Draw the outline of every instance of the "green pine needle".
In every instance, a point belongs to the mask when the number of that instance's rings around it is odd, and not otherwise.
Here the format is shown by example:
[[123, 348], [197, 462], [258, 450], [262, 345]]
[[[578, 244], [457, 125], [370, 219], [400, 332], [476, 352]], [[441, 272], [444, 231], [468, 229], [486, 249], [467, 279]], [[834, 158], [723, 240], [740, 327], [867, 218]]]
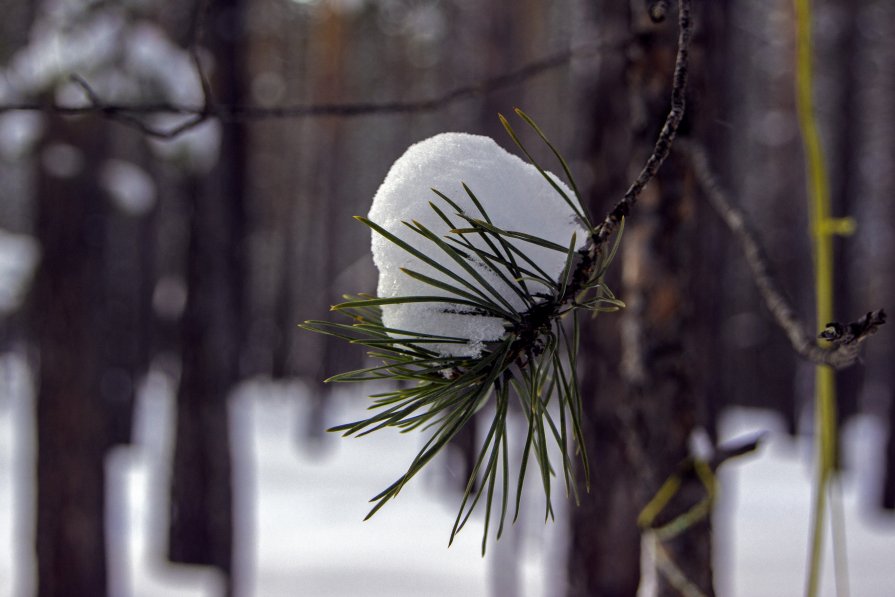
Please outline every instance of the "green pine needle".
[[[428, 274], [404, 268], [403, 273], [433, 289], [429, 295], [395, 297], [349, 296], [331, 309], [348, 317], [350, 322], [307, 321], [300, 327], [366, 347], [376, 365], [331, 376], [329, 382], [391, 382], [395, 388], [371, 397], [370, 416], [329, 429], [347, 436], [368, 434], [389, 427], [404, 432], [420, 430], [429, 436], [402, 476], [372, 499], [368, 519], [397, 495], [490, 401], [494, 403], [492, 418], [464, 491], [450, 537], [452, 543], [479, 505], [484, 504], [483, 555], [494, 508], [498, 508], [497, 537], [501, 536], [509, 507], [513, 504], [513, 523], [518, 518], [528, 464], [535, 462], [545, 497], [545, 518], [553, 518], [552, 480], [561, 466], [564, 491], [578, 499], [575, 459], [579, 460], [589, 489], [588, 462], [582, 430], [582, 407], [576, 371], [579, 340], [578, 311], [607, 312], [625, 307], [602, 281], [618, 247], [618, 237], [608, 254], [590, 238], [585, 248], [576, 251], [577, 239], [573, 234], [566, 246], [528, 233], [497, 228], [472, 189], [462, 185], [478, 214], [467, 214], [445, 194], [435, 189], [431, 208], [450, 231], [443, 238], [417, 221], [404, 223], [419, 236], [419, 244], [412, 245], [364, 217], [355, 218], [435, 271]], [[500, 318], [507, 332], [500, 341], [488, 343], [477, 358], [439, 354], [438, 346], [464, 344], [466, 339], [384, 327], [381, 308], [413, 303], [440, 305], [447, 311]], [[512, 410], [524, 414], [528, 430], [515, 478], [511, 478], [507, 419]], [[500, 116], [506, 131], [592, 235], [594, 228], [583, 212], [529, 154], [506, 119]], [[529, 244], [560, 252], [566, 257], [559, 279], [553, 279], [525, 253]], [[566, 162], [528, 115], [516, 110], [557, 158], [577, 197], [581, 199]], [[481, 274], [487, 269], [525, 305], [522, 313]], [[460, 269], [456, 272], [441, 262], [456, 263]], [[558, 449], [559, 461], [551, 461], [552, 449]]]

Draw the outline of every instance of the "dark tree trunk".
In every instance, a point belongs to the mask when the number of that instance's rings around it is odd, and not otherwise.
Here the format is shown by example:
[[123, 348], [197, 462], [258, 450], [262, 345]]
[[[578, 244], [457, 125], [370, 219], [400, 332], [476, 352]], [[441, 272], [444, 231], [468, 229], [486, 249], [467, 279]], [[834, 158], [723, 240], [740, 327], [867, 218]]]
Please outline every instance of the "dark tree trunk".
[[[633, 415], [628, 422], [636, 446], [634, 468], [639, 485], [635, 500], [641, 508], [689, 454], [688, 441], [700, 418], [701, 403], [694, 384], [689, 333], [694, 323], [692, 273], [693, 199], [684, 188], [681, 165], [669, 159], [659, 178], [644, 194], [635, 217], [626, 231], [626, 245], [622, 263], [624, 280], [623, 295], [628, 305], [622, 323], [623, 376], [627, 383], [627, 399]], [[710, 525], [704, 520], [664, 545], [674, 563], [689, 581], [709, 595], [712, 587]], [[701, 495], [698, 483], [685, 485], [680, 494], [682, 508], [695, 504]], [[680, 592], [669, 584], [665, 575], [659, 574], [659, 595], [676, 595]]]
[[888, 437], [886, 445], [885, 460], [885, 472], [884, 474], [881, 501], [882, 507], [889, 510], [895, 510], [895, 389], [890, 394], [888, 421]]
[[[859, 61], [857, 54], [857, 14], [860, 3], [849, 0], [837, 0], [834, 4], [840, 25], [837, 38], [829, 45], [830, 61], [821, 56], [821, 63], [834, 64], [837, 87], [835, 91], [836, 105], [825, 120], [832, 126], [833, 147], [827, 153], [827, 162], [830, 166], [832, 213], [833, 217], [848, 216], [854, 217], [857, 203], [854, 199], [859, 173], [858, 153], [860, 125], [857, 107], [860, 84], [858, 77]], [[856, 244], [854, 238], [834, 239], [835, 246], [834, 265], [835, 284], [834, 295], [834, 315], [837, 321], [851, 321], [860, 311], [860, 306], [854, 298], [855, 277], [851, 275], [851, 265], [854, 261], [852, 250]], [[865, 370], [864, 366], [854, 366], [836, 372], [837, 415], [840, 424], [858, 411]], [[841, 450], [837, 443], [837, 459], [841, 465]]]
[[[729, 399], [724, 392], [724, 376], [722, 355], [726, 349], [722, 330], [725, 317], [730, 315], [730, 304], [718, 299], [726, 293], [725, 279], [720, 274], [731, 260], [738, 263], [742, 260], [737, 248], [729, 243], [729, 233], [702, 197], [697, 199], [695, 218], [697, 229], [692, 240], [696, 252], [693, 263], [693, 307], [696, 315], [691, 327], [695, 385], [705, 398], [704, 410], [700, 419], [713, 443], [718, 441], [717, 418]], [[732, 84], [736, 71], [732, 52], [731, 27], [728, 18], [731, 1], [717, 0], [707, 4], [701, 12], [700, 26], [695, 33], [689, 82], [691, 90], [688, 112], [693, 134], [704, 144], [715, 169], [723, 180], [729, 180], [731, 132], [726, 123], [730, 113]]]
[[[109, 446], [130, 443], [136, 392], [139, 380], [146, 371], [150, 360], [151, 300], [153, 289], [153, 261], [151, 217], [148, 213], [129, 213], [107, 203], [105, 221], [105, 250], [102, 284], [102, 302], [103, 318], [99, 323], [101, 327], [103, 369], [100, 381], [101, 396], [105, 405], [107, 427], [106, 438]], [[130, 157], [139, 162], [145, 155], [145, 150], [138, 153], [132, 152]]]
[[[625, 229], [621, 256], [615, 266], [621, 269], [620, 297], [629, 305], [620, 315], [598, 319], [596, 328], [584, 336], [582, 387], [593, 394], [585, 402], [585, 434], [591, 459], [591, 492], [573, 512], [568, 596], [634, 596], [641, 579], [641, 538], [636, 519], [641, 509], [688, 454], [688, 441], [695, 426], [705, 422], [705, 404], [693, 378], [694, 320], [693, 253], [695, 225], [693, 198], [686, 183], [684, 166], [672, 157], [655, 180], [646, 188]], [[676, 48], [677, 31], [672, 17], [660, 27], [651, 23], [645, 13], [630, 13], [627, 5], [600, 3], [597, 14], [600, 39], [618, 39], [627, 33], [632, 39], [626, 53], [601, 55], [594, 91], [584, 92], [592, 108], [593, 130], [587, 154], [596, 175], [592, 193], [595, 214], [604, 213], [621, 195], [644, 163], [668, 111], [668, 98]], [[691, 584], [712, 595], [710, 521], [703, 520], [663, 547]], [[704, 495], [698, 482], [682, 488], [680, 509], [693, 504]], [[659, 573], [659, 595], [678, 593]]]
[[[582, 351], [583, 432], [590, 460], [592, 485], [590, 493], [581, 492], [581, 506], [571, 508], [571, 535], [568, 562], [568, 597], [622, 597], [636, 594], [640, 578], [640, 535], [637, 528], [636, 478], [626, 449], [625, 398], [619, 372], [619, 317], [609, 316], [588, 321], [582, 335]], [[580, 94], [589, 127], [583, 150], [594, 177], [588, 193], [591, 212], [599, 215], [608, 211], [627, 186], [631, 144], [629, 103], [626, 93], [627, 59], [623, 48], [600, 55], [594, 72], [585, 72]], [[594, 2], [587, 20], [595, 30], [590, 34], [600, 41], [618, 39], [630, 30], [628, 5], [620, 2]], [[618, 278], [609, 280], [610, 288], [618, 289]]]
[[101, 362], [100, 341], [95, 332], [100, 319], [103, 243], [103, 200], [98, 186], [96, 157], [105, 153], [105, 131], [93, 120], [75, 123], [54, 119], [40, 150], [42, 168], [36, 179], [36, 234], [42, 248], [42, 259], [33, 287], [31, 313], [34, 337], [39, 354], [37, 402], [37, 506], [36, 547], [39, 597], [106, 595], [107, 587], [104, 521], [104, 485], [105, 413], [100, 390]]
[[[243, 256], [245, 143], [243, 126], [235, 123], [224, 123], [219, 161], [193, 197], [187, 271], [188, 297], [183, 320], [182, 373], [177, 406], [177, 424], [172, 479], [169, 555], [173, 561], [216, 566], [229, 577], [232, 571], [233, 529], [231, 462], [228, 420], [228, 396], [238, 380], [243, 332]], [[206, 22], [206, 41], [218, 65], [213, 82], [216, 98], [224, 104], [242, 105], [241, 55], [238, 48], [243, 37], [244, 17], [240, 0], [217, 0], [211, 3]], [[231, 578], [227, 593], [232, 594]]]
[[[688, 185], [685, 165], [672, 154], [655, 180], [645, 189], [625, 233], [622, 261], [623, 296], [628, 306], [622, 313], [622, 372], [632, 416], [628, 420], [632, 456], [639, 489], [633, 499], [641, 508], [689, 455], [689, 442], [693, 430], [705, 423], [706, 399], [695, 383], [698, 345], [696, 299], [701, 291], [695, 284], [696, 206], [692, 187]], [[638, 42], [629, 74], [634, 112], [644, 118], [633, 120], [637, 138], [632, 169], [636, 171], [652, 148], [668, 109], [668, 87], [674, 67], [677, 31], [670, 22], [657, 28], [644, 13], [633, 13], [632, 18]], [[686, 581], [706, 595], [713, 595], [711, 520], [707, 517], [659, 546]], [[676, 496], [678, 510], [670, 510], [656, 522], [670, 521], [670, 516], [696, 504], [706, 493], [696, 478], [685, 482]], [[682, 590], [657, 560], [658, 595], [679, 595]], [[699, 117], [691, 110], [679, 134], [686, 134], [690, 129], [688, 123]], [[695, 58], [700, 56], [701, 35], [696, 37], [690, 51]], [[696, 28], [705, 25], [699, 7], [692, 13]], [[690, 82], [689, 96], [699, 78], [695, 75]], [[693, 69], [706, 68], [697, 61]]]

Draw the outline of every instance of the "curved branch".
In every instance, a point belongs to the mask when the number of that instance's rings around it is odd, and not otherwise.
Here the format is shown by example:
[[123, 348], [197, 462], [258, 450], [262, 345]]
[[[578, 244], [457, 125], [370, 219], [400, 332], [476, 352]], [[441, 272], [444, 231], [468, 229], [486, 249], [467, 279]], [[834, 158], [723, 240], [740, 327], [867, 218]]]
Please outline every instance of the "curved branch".
[[676, 147], [688, 160], [707, 200], [737, 240], [746, 260], [754, 282], [774, 320], [787, 337], [794, 351], [802, 357], [818, 365], [828, 365], [837, 369], [848, 367], [858, 361], [861, 343], [885, 323], [886, 315], [882, 309], [868, 313], [857, 321], [845, 325], [832, 321], [818, 336], [830, 342], [830, 348], [825, 348], [817, 344], [816, 339], [804, 331], [806, 327], [796, 314], [793, 307], [779, 289], [770, 271], [767, 257], [744, 213], [729, 200], [727, 192], [723, 189], [711, 168], [704, 148], [692, 139], [680, 139]]
[[[678, 22], [679, 28], [678, 47], [673, 78], [671, 97], [671, 108], [651, 154], [639, 175], [631, 185], [623, 197], [597, 228], [594, 234], [594, 243], [598, 246], [604, 243], [617, 228], [623, 218], [628, 215], [646, 184], [653, 178], [669, 154], [677, 131], [685, 111], [685, 93], [688, 73], [689, 45], [692, 34], [692, 27], [690, 15], [690, 0], [678, 0]], [[664, 3], [653, 3], [651, 12]]]

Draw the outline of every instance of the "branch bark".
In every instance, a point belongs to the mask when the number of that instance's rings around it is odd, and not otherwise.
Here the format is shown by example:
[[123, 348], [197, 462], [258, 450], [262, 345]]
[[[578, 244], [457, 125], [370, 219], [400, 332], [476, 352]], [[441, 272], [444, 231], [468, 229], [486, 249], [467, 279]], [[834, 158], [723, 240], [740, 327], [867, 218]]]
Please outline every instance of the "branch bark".
[[[68, 106], [52, 103], [27, 101], [0, 105], [0, 114], [13, 111], [27, 111], [72, 116], [96, 115], [136, 129], [147, 136], [162, 139], [173, 139], [212, 118], [231, 123], [239, 123], [272, 119], [329, 118], [353, 118], [377, 115], [392, 115], [438, 111], [464, 100], [490, 94], [509, 87], [522, 84], [544, 73], [566, 66], [575, 58], [591, 57], [614, 42], [603, 44], [585, 44], [546, 56], [526, 64], [512, 71], [453, 88], [432, 97], [406, 101], [366, 102], [342, 102], [264, 107], [216, 101], [212, 94], [197, 51], [193, 46], [191, 52], [203, 89], [203, 104], [194, 106], [167, 102], [139, 104], [123, 104], [106, 101], [97, 94], [88, 81], [76, 74], [70, 77], [84, 92], [89, 104], [84, 106]], [[145, 118], [159, 114], [180, 115], [185, 117], [184, 122], [172, 128], [162, 129], [149, 124]]]
[[712, 170], [704, 148], [694, 140], [683, 139], [678, 142], [677, 148], [688, 160], [707, 200], [737, 240], [749, 267], [754, 282], [777, 325], [786, 335], [794, 351], [803, 358], [819, 365], [828, 365], [836, 369], [846, 368], [854, 364], [859, 358], [861, 344], [885, 323], [886, 315], [882, 309], [870, 312], [852, 323], [830, 322], [818, 337], [830, 342], [829, 348], [819, 345], [813, 336], [805, 332], [807, 328], [797, 315], [793, 307], [779, 288], [770, 271], [768, 259], [743, 211], [733, 204]]
[[[655, 175], [669, 154], [685, 110], [685, 93], [687, 81], [689, 56], [689, 46], [692, 35], [690, 0], [678, 0], [678, 24], [679, 30], [671, 96], [671, 107], [654, 147], [641, 172], [615, 207], [611, 210], [597, 230], [594, 236], [595, 244], [605, 243], [634, 205], [643, 189]], [[655, 20], [654, 9], [661, 3], [655, 3], [650, 9], [651, 17]]]

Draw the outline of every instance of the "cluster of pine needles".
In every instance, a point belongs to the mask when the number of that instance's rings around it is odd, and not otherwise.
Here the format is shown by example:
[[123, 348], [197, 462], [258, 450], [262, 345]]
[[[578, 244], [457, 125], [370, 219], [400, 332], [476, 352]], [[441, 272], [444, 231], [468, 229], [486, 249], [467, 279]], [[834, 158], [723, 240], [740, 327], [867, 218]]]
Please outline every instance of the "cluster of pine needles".
[[[399, 493], [406, 483], [428, 464], [492, 400], [493, 416], [468, 479], [450, 539], [451, 543], [484, 498], [485, 509], [483, 554], [497, 496], [499, 517], [497, 537], [501, 535], [509, 508], [511, 477], [508, 441], [508, 414], [515, 408], [526, 417], [528, 430], [514, 483], [515, 487], [514, 521], [518, 517], [526, 471], [532, 458], [536, 463], [546, 499], [546, 518], [552, 518], [551, 481], [561, 466], [566, 493], [578, 499], [575, 459], [580, 459], [585, 487], [589, 489], [588, 464], [582, 434], [582, 404], [576, 372], [580, 313], [614, 311], [624, 306], [603, 282], [604, 275], [617, 250], [621, 229], [609, 251], [592, 239], [596, 230], [578, 204], [584, 205], [565, 160], [528, 115], [515, 111], [548, 146], [559, 161], [578, 199], [577, 205], [527, 151], [504, 116], [500, 117], [506, 131], [592, 235], [580, 250], [574, 233], [567, 247], [531, 234], [497, 228], [472, 188], [462, 185], [477, 213], [467, 213], [450, 198], [436, 189], [430, 206], [450, 231], [443, 237], [416, 221], [403, 223], [419, 236], [418, 243], [410, 244], [368, 219], [355, 218], [441, 275], [437, 278], [404, 268], [403, 273], [437, 290], [433, 295], [379, 298], [361, 294], [331, 308], [351, 319], [349, 323], [306, 321], [302, 327], [366, 347], [374, 366], [332, 376], [331, 382], [389, 382], [390, 390], [371, 395], [370, 417], [331, 428], [348, 436], [362, 436], [390, 426], [404, 432], [421, 430], [429, 436], [404, 474], [374, 497], [368, 519]], [[436, 345], [465, 344], [467, 339], [385, 327], [382, 321], [382, 306], [432, 302], [447, 311], [501, 318], [506, 332], [500, 340], [488, 343], [478, 356], [449, 356], [435, 350]], [[526, 254], [531, 245], [562, 253], [565, 265], [556, 280]], [[520, 311], [481, 274], [482, 267], [493, 273], [526, 307]], [[551, 444], [559, 448], [559, 463], [551, 462]], [[448, 268], [443, 263], [455, 263], [460, 267]]]

